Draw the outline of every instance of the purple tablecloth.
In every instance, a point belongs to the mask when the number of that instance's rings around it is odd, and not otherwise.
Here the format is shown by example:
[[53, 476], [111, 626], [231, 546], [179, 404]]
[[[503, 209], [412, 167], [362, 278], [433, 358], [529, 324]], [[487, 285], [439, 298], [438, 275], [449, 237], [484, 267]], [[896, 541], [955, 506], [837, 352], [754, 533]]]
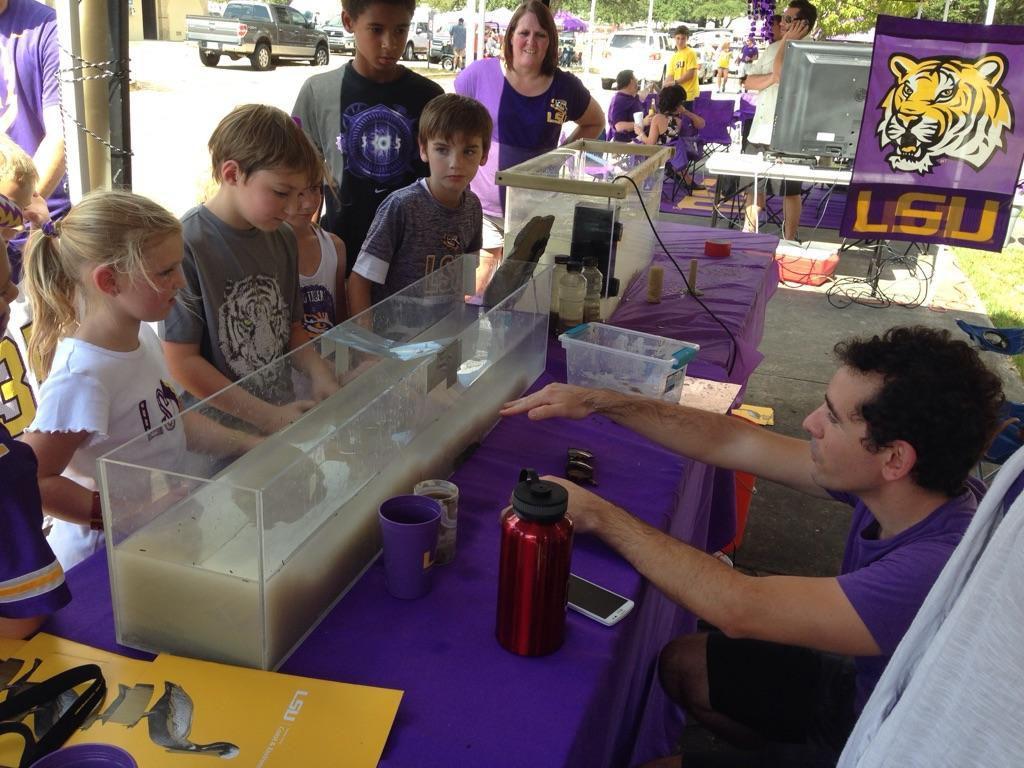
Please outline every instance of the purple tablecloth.
[[[628, 286], [610, 322], [636, 330], [698, 343], [702, 346], [699, 356], [688, 369], [688, 373], [699, 377], [744, 384], [763, 358], [757, 349], [763, 335], [766, 304], [776, 290], [779, 274], [773, 257], [779, 241], [776, 236], [678, 224], [660, 224], [659, 231], [662, 241], [688, 280], [691, 259], [698, 259], [697, 288], [704, 293], [699, 298], [725, 324], [736, 339], [736, 351], [731, 373], [727, 372], [733, 345], [723, 329], [695, 298], [686, 294], [682, 275], [659, 247], [651, 264], [665, 269], [661, 303], [650, 304], [646, 302], [648, 268]], [[704, 246], [707, 239], [731, 242], [731, 255], [726, 258], [704, 256]]]
[[[731, 485], [722, 500], [716, 470], [681, 458], [604, 419], [534, 422], [517, 417], [501, 421], [452, 479], [460, 488], [458, 551], [454, 562], [435, 571], [433, 591], [417, 602], [392, 599], [385, 590], [382, 565], [376, 562], [282, 666], [281, 672], [400, 689], [406, 691], [380, 764], [395, 767], [463, 766], [622, 766], [669, 751], [678, 735], [679, 712], [665, 699], [655, 677], [656, 654], [668, 639], [692, 627], [692, 617], [659, 594], [625, 562], [592, 536], [576, 538], [572, 570], [636, 601], [634, 612], [612, 629], [570, 612], [564, 646], [549, 657], [526, 659], [505, 652], [494, 639], [499, 536], [498, 519], [522, 467], [534, 467], [541, 473], [561, 473], [568, 446], [590, 449], [596, 455], [598, 492], [657, 527], [703, 548], [709, 544], [708, 519], [732, 516]], [[145, 657], [115, 644], [106, 559], [102, 551], [67, 573], [74, 600], [47, 623], [46, 631], [97, 647]], [[761, 283], [748, 279], [725, 295], [721, 315], [735, 335], [757, 346], [765, 302], [777, 281], [766, 260], [761, 265]], [[564, 379], [564, 356], [558, 344], [550, 345], [547, 372], [534, 386]], [[697, 335], [688, 329], [679, 336], [716, 351], [715, 332], [709, 325]], [[671, 250], [692, 240], [684, 225], [669, 225], [666, 242]], [[625, 301], [612, 320], [621, 324], [620, 312], [634, 312], [636, 325], [646, 328], [649, 320]], [[665, 301], [652, 309], [688, 313], [685, 303]], [[690, 369], [706, 376], [725, 371], [713, 362]], [[746, 294], [747, 316], [732, 307]], [[718, 298], [712, 289], [707, 298], [718, 312]]]

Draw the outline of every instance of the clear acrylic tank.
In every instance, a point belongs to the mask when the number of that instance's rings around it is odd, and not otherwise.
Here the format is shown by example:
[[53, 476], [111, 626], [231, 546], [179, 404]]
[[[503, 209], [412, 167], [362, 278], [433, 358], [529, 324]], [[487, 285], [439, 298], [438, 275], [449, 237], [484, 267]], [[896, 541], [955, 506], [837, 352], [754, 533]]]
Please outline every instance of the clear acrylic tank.
[[[601, 317], [609, 317], [630, 280], [650, 263], [656, 242], [643, 207], [656, 224], [659, 215], [665, 165], [673, 150], [664, 147], [586, 140], [578, 140], [497, 173], [497, 183], [505, 187], [505, 250], [508, 254], [513, 248], [515, 235], [535, 217], [553, 216], [550, 237], [541, 264], [553, 264], [554, 255], [567, 254], [576, 256], [595, 255], [605, 280], [601, 310]], [[616, 278], [619, 283], [618, 294], [610, 295], [608, 277]]]
[[[134, 462], [143, 435], [99, 459], [99, 470], [118, 643], [132, 647], [266, 669], [276, 668], [375, 558], [380, 548], [376, 510], [383, 498], [410, 492], [416, 481], [451, 474], [460, 455], [494, 426], [500, 404], [521, 394], [545, 368], [551, 269], [540, 267], [506, 283], [496, 307], [475, 306], [465, 300], [472, 291], [475, 256], [459, 257], [423, 279], [309, 343], [337, 374], [341, 388], [293, 423], [235, 460], [220, 459], [193, 449], [155, 465]], [[309, 395], [310, 380], [293, 365], [294, 352], [232, 385], [266, 399], [270, 389], [289, 379], [294, 398]], [[224, 420], [210, 398], [185, 410]]]

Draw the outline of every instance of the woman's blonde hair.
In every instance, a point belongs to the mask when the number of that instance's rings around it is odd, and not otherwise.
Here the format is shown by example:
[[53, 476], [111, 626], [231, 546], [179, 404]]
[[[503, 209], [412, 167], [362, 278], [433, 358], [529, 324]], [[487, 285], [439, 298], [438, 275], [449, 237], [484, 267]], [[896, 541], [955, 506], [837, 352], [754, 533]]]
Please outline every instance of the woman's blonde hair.
[[33, 323], [28, 349], [31, 367], [41, 382], [48, 374], [58, 341], [74, 333], [78, 323], [77, 302], [80, 298], [78, 290], [89, 271], [102, 266], [111, 266], [118, 273], [151, 281], [146, 268], [144, 250], [147, 244], [181, 232], [180, 222], [170, 212], [147, 198], [125, 191], [97, 191], [89, 194], [73, 207], [64, 219], [32, 234], [27, 243], [23, 262], [24, 282], [32, 305]]

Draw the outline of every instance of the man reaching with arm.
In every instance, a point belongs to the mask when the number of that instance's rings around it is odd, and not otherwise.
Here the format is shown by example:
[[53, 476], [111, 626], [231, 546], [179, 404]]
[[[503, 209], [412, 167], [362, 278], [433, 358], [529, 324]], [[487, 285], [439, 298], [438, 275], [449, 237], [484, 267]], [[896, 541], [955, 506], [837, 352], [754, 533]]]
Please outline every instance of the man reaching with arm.
[[[721, 630], [682, 636], [668, 644], [659, 658], [659, 678], [666, 693], [707, 727], [743, 750], [722, 765], [833, 765], [855, 719], [935, 579], [968, 526], [984, 487], [967, 476], [998, 426], [998, 409], [1003, 400], [1000, 380], [984, 367], [974, 350], [943, 332], [924, 328], [894, 328], [881, 337], [847, 342], [835, 347], [841, 365], [829, 383], [823, 403], [804, 420], [809, 441], [777, 435], [736, 419], [647, 398], [556, 384], [505, 406], [503, 415], [528, 412], [531, 419], [582, 418], [597, 412], [683, 455], [708, 464], [748, 472], [818, 497], [840, 499], [855, 508], [840, 575], [836, 578], [775, 576], [750, 577], [733, 570], [713, 557], [643, 523], [624, 510], [567, 481], [549, 477], [569, 488], [569, 514], [579, 533], [595, 533], [673, 600]], [[704, 765], [696, 754], [685, 756], [686, 767]]]

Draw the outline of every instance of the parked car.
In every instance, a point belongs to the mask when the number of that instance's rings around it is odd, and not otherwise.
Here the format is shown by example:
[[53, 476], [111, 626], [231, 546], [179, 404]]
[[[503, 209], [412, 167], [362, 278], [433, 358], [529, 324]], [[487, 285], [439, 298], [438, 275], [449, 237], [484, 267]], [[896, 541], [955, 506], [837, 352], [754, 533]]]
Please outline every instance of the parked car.
[[408, 61], [414, 60], [420, 55], [428, 55], [431, 45], [431, 37], [429, 27], [429, 23], [425, 21], [416, 21], [410, 29], [409, 36], [402, 58]]
[[269, 69], [275, 61], [283, 59], [305, 59], [318, 66], [323, 66], [329, 63], [329, 44], [326, 34], [296, 10], [287, 6], [262, 2], [231, 2], [225, 6], [223, 16], [186, 15], [186, 41], [198, 42], [200, 59], [205, 66], [215, 67], [223, 54], [234, 60], [244, 57], [249, 58], [253, 69], [260, 71]]
[[626, 69], [632, 69], [640, 82], [661, 82], [664, 78], [667, 65], [675, 48], [673, 40], [665, 33], [657, 32], [648, 34], [645, 29], [613, 32], [608, 39], [602, 52], [598, 67], [598, 72], [604, 89], [611, 89], [619, 72]]
[[339, 53], [353, 53], [355, 49], [354, 35], [344, 28], [340, 15], [329, 20], [321, 26], [321, 30], [325, 33], [331, 51]]

